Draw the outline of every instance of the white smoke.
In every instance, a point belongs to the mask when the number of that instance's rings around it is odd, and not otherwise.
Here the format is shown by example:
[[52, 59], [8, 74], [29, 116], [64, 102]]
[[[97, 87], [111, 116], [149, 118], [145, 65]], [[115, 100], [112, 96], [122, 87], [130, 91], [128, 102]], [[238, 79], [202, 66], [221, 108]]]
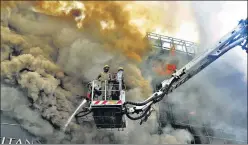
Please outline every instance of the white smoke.
[[[216, 128], [236, 135], [235, 139], [245, 142], [247, 141], [247, 62], [247, 54], [239, 47], [237, 47], [232, 50], [213, 63], [169, 96], [168, 101], [169, 102], [175, 105], [173, 111], [178, 121], [180, 122], [187, 121], [183, 117], [185, 112], [193, 124], [202, 126], [204, 124], [211, 124], [212, 128]], [[232, 30], [238, 23], [238, 21], [247, 17], [247, 2], [191, 2], [192, 9], [194, 10], [194, 14], [199, 27], [200, 41], [199, 53], [207, 49], [210, 49], [214, 44], [219, 39], [226, 33]], [[193, 111], [192, 115], [188, 114]], [[216, 132], [216, 134], [220, 134]]]
[[[239, 21], [239, 20], [248, 18], [247, 17], [247, 1], [237, 1], [233, 2], [229, 1], [223, 2], [224, 1], [218, 2], [213, 2], [192, 2], [192, 7], [194, 11], [195, 17], [199, 27], [200, 33], [200, 47], [202, 51], [206, 49], [210, 49], [214, 44], [216, 42], [224, 35], [230, 31], [235, 27], [236, 27]], [[230, 51], [229, 53], [225, 54], [226, 56], [219, 59], [224, 62], [222, 63], [227, 63], [229, 64], [234, 68], [243, 73], [245, 82], [247, 79], [247, 54], [239, 47], [237, 47]], [[235, 63], [238, 62], [240, 63]]]

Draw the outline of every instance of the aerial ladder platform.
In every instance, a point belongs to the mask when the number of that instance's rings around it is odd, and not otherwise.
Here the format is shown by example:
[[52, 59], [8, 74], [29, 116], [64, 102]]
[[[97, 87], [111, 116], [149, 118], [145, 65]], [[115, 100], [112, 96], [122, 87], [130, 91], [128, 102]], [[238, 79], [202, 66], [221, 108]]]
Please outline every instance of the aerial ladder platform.
[[[142, 102], [138, 102], [128, 101], [125, 100], [125, 90], [114, 86], [108, 86], [108, 83], [105, 84], [105, 89], [101, 89], [95, 80], [89, 83], [88, 87], [89, 91], [87, 95], [86, 99], [89, 105], [84, 107], [82, 111], [78, 112], [75, 116], [77, 119], [81, 119], [87, 115], [92, 114], [95, 125], [99, 128], [126, 128], [126, 117], [132, 120], [141, 120], [140, 125], [147, 120], [153, 111], [152, 106], [157, 103], [164, 99], [171, 93], [176, 89], [186, 82], [220, 57], [233, 48], [239, 46], [248, 53], [247, 44], [247, 19], [244, 20], [240, 20], [237, 26], [228, 33], [209, 49], [200, 55], [197, 56], [184, 66], [179, 69], [174, 71], [168, 79], [166, 79], [157, 85], [155, 92], [148, 98]], [[194, 43], [178, 41], [178, 44], [182, 43], [186, 48], [193, 47]], [[173, 39], [169, 37], [165, 37], [165, 39], [159, 38], [163, 41], [174, 41], [175, 44], [177, 39]], [[187, 49], [187, 53], [196, 53], [193, 51], [188, 51]], [[156, 34], [150, 33], [151, 37]], [[96, 100], [96, 96], [100, 96]], [[115, 96], [117, 91], [117, 97]]]

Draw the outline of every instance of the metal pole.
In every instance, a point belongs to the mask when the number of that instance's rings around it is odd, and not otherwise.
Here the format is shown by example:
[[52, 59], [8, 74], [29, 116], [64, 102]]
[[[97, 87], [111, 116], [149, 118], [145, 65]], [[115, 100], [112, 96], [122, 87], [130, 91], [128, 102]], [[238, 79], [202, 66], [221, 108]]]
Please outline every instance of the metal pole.
[[94, 90], [94, 80], [92, 83], [92, 88], [91, 99], [93, 103], [93, 98], [94, 94], [93, 96]]
[[107, 92], [106, 87], [106, 79], [105, 82], [105, 101], [106, 99], [106, 92], [107, 94], [106, 90]]
[[119, 91], [123, 90], [122, 89], [122, 80], [119, 80]]

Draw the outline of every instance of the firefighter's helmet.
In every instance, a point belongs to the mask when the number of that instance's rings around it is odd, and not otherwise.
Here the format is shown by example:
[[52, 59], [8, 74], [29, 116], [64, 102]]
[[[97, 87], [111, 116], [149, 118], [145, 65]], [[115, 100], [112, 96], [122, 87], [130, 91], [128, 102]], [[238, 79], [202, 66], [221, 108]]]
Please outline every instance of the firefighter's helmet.
[[123, 67], [119, 67], [118, 70], [119, 72], [120, 70], [124, 71]]
[[107, 65], [105, 65], [103, 69], [105, 71], [103, 72], [108, 72], [109, 70], [109, 66]]
[[105, 65], [104, 68], [109, 68], [109, 65]]

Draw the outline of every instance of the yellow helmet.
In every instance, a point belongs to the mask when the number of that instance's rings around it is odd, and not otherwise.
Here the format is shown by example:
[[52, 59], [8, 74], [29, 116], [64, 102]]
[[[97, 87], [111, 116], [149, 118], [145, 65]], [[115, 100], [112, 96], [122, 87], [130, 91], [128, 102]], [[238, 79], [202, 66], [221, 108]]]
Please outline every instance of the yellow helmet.
[[123, 67], [119, 67], [118, 70], [124, 70]]
[[109, 65], [105, 65], [104, 68], [109, 68]]

